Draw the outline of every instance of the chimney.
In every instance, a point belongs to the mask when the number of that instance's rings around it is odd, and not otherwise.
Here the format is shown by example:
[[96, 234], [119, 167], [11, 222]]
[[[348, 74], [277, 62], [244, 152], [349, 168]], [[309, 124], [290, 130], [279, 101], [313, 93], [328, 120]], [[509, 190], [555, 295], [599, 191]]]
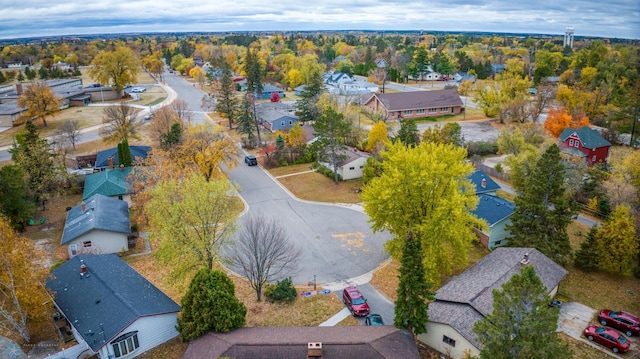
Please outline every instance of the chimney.
[[481, 186], [482, 188], [486, 188], [487, 182], [485, 178], [483, 178], [481, 182]]
[[114, 164], [113, 159], [114, 158], [110, 157], [108, 159], [108, 165], [109, 169], [113, 169], [114, 168]]
[[19, 83], [17, 84], [16, 85], [16, 92], [18, 95], [22, 95], [23, 91], [23, 85]]
[[125, 168], [124, 164], [120, 164], [120, 171], [123, 172], [124, 172], [124, 168]]
[[81, 207], [83, 214], [86, 210], [86, 205], [84, 201], [82, 201], [81, 204], [82, 207]]
[[321, 358], [322, 356], [322, 343], [320, 342], [308, 342], [308, 358]]
[[80, 272], [81, 280], [87, 273], [87, 266], [85, 265], [83, 260], [80, 260], [81, 263], [80, 268]]

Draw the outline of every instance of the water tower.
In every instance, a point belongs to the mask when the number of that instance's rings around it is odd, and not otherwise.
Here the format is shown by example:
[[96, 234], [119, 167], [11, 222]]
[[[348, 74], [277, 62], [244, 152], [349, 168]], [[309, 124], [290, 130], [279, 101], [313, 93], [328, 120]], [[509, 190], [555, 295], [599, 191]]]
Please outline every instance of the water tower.
[[564, 43], [563, 45], [564, 47], [568, 46], [571, 48], [573, 48], [574, 38], [574, 27], [572, 26], [568, 26], [565, 31], [564, 39]]

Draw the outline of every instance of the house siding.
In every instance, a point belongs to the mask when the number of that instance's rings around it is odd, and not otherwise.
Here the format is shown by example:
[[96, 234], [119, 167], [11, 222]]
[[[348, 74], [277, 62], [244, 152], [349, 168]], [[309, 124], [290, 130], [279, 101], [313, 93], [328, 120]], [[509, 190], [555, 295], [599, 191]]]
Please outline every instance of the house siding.
[[[175, 328], [177, 324], [177, 313], [169, 313], [160, 315], [145, 317], [140, 318], [112, 338], [107, 338], [111, 341], [121, 335], [133, 331], [138, 331], [139, 348], [133, 352], [124, 356], [119, 357], [118, 359], [128, 359], [133, 358], [179, 335], [178, 331]], [[101, 359], [114, 358], [111, 342], [101, 348], [99, 352]]]
[[[342, 176], [343, 180], [348, 180], [353, 179], [362, 178], [363, 174], [363, 168], [366, 163], [368, 158], [361, 157], [357, 159], [350, 163], [346, 164], [338, 168], [338, 173]], [[354, 169], [349, 169], [352, 168]]]
[[[73, 256], [70, 246], [74, 243], [77, 247], [77, 254], [99, 254], [118, 253], [122, 252], [122, 249], [128, 250], [127, 234], [123, 233], [113, 232], [101, 230], [92, 230], [67, 243], [69, 257]], [[83, 241], [91, 241], [93, 245], [89, 248], [83, 248]]]
[[[479, 349], [474, 346], [454, 329], [450, 326], [445, 324], [432, 322], [427, 322], [426, 325], [427, 333], [418, 335], [417, 338], [420, 341], [442, 353], [454, 359], [461, 359], [466, 358], [467, 353], [474, 357], [479, 357]], [[451, 339], [455, 340], [455, 347], [448, 344], [443, 341], [443, 336], [446, 336]]]
[[[511, 223], [511, 219], [507, 218], [497, 223], [489, 229], [490, 233], [489, 238], [489, 243], [488, 248], [492, 250], [498, 246], [502, 246], [506, 244], [506, 238], [510, 235], [510, 231], [506, 230], [506, 225]], [[501, 242], [497, 244], [496, 242]]]

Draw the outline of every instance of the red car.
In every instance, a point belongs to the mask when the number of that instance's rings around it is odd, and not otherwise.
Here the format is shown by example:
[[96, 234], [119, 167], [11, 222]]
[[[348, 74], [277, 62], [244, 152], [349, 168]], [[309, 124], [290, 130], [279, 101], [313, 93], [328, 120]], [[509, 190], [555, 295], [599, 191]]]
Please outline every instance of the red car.
[[587, 327], [584, 331], [584, 335], [591, 341], [595, 341], [611, 349], [613, 352], [618, 353], [618, 352], [623, 353], [628, 351], [630, 346], [630, 342], [626, 337], [615, 330], [609, 328], [594, 325]]
[[621, 311], [614, 311], [605, 309], [601, 311], [598, 315], [598, 321], [604, 326], [609, 326], [617, 329], [625, 333], [627, 336], [640, 335], [640, 318], [629, 313]]
[[343, 299], [349, 310], [352, 312], [353, 316], [365, 316], [370, 313], [370, 309], [365, 299], [356, 287], [352, 286], [348, 286], [343, 291]]

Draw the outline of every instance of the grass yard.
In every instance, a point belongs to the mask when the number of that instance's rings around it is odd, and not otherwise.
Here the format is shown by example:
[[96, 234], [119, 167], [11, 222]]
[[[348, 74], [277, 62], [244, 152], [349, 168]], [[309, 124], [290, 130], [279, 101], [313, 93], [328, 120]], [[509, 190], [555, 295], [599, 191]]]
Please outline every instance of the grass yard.
[[[298, 297], [292, 304], [284, 304], [261, 302], [256, 301], [255, 292], [250, 287], [248, 281], [243, 278], [233, 275], [229, 275], [236, 287], [235, 294], [247, 307], [247, 321], [246, 326], [251, 327], [286, 326], [317, 326], [344, 308], [342, 301], [335, 295], [319, 295], [308, 297]], [[176, 282], [170, 282], [167, 268], [156, 260], [151, 254], [143, 256], [125, 259], [133, 268], [178, 303], [188, 287], [188, 280], [183, 280]], [[142, 358], [155, 358], [168, 359], [181, 358], [187, 346], [179, 338], [157, 348], [145, 354]], [[357, 325], [357, 321], [351, 317], [342, 321], [339, 325]], [[311, 287], [297, 287], [299, 292], [311, 290]]]
[[283, 170], [277, 169], [276, 173], [283, 173], [281, 174], [275, 174], [273, 170], [269, 171], [276, 177], [286, 175], [290, 176], [278, 178], [278, 181], [283, 185], [297, 197], [306, 200], [322, 202], [345, 203], [361, 203], [358, 191], [362, 185], [362, 181], [359, 179], [340, 182], [338, 185], [331, 179], [317, 172], [294, 174], [304, 171], [308, 171], [309, 165], [299, 165], [299, 171], [288, 169]]

